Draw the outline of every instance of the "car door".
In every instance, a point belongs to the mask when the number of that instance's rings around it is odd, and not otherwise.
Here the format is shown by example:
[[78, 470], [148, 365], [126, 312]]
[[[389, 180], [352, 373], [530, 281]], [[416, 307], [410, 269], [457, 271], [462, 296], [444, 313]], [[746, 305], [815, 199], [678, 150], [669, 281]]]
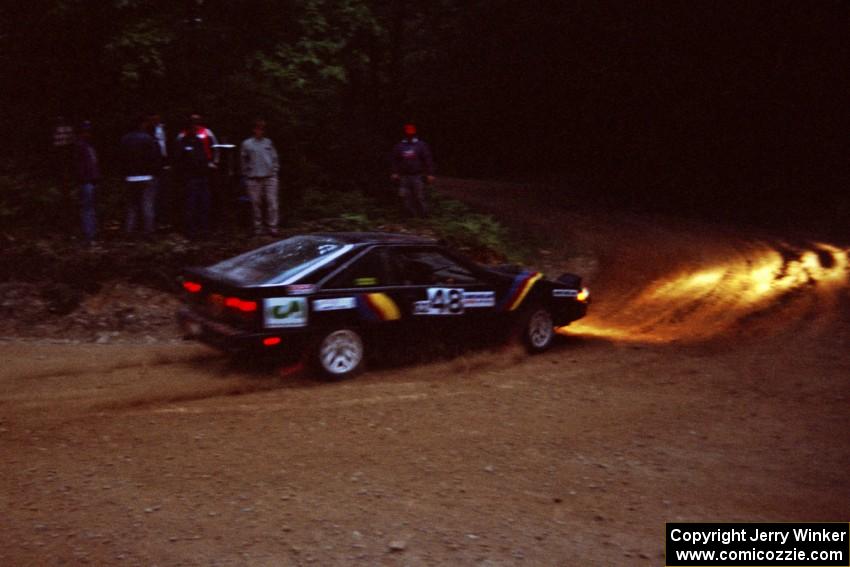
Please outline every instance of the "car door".
[[386, 249], [379, 246], [368, 250], [328, 276], [321, 284], [319, 292], [313, 306], [314, 310], [346, 309], [356, 323], [368, 327], [396, 327], [405, 322], [405, 311], [400, 307], [398, 279], [390, 264]]
[[458, 332], [474, 331], [495, 312], [495, 291], [492, 286], [477, 274], [473, 268], [436, 247], [398, 247], [393, 250], [392, 260], [402, 285], [401, 306], [413, 317], [413, 324], [444, 337], [453, 336]]

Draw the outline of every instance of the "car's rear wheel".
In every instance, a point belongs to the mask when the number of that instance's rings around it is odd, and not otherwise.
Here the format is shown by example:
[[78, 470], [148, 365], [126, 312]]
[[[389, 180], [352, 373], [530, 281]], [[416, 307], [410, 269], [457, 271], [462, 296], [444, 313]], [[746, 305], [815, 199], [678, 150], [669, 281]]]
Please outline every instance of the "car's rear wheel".
[[365, 349], [362, 338], [355, 330], [347, 328], [333, 330], [323, 335], [318, 344], [315, 355], [318, 368], [324, 376], [331, 379], [340, 380], [353, 376], [363, 369]]
[[522, 329], [522, 338], [527, 350], [532, 353], [537, 353], [542, 352], [551, 347], [555, 337], [555, 330], [553, 318], [551, 313], [547, 308], [538, 306], [529, 310], [526, 314]]

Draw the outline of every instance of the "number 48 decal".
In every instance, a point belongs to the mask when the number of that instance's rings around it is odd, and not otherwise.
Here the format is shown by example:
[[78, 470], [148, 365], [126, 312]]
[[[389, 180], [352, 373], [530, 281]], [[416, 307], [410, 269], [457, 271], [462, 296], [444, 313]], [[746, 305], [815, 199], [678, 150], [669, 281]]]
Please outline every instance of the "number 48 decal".
[[428, 288], [427, 292], [428, 300], [418, 301], [414, 304], [414, 314], [419, 315], [458, 315], [464, 313], [464, 290], [455, 288]]
[[428, 300], [418, 301], [414, 304], [414, 315], [456, 315], [463, 314], [466, 308], [492, 308], [495, 304], [494, 291], [474, 291], [470, 292], [456, 288], [431, 288], [427, 289]]
[[430, 308], [429, 312], [443, 314], [459, 314], [464, 311], [463, 296], [463, 290], [454, 288], [428, 288], [428, 303]]

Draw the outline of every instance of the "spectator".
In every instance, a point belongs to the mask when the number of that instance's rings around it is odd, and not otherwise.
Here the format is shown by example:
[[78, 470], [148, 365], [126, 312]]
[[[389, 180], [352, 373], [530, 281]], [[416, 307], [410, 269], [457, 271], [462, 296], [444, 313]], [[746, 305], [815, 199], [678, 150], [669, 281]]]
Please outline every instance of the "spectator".
[[79, 185], [79, 200], [82, 230], [85, 244], [90, 247], [94, 242], [97, 227], [95, 205], [95, 187], [100, 178], [100, 172], [97, 154], [92, 144], [92, 124], [88, 121], [84, 121], [79, 128], [79, 134], [75, 146], [75, 154], [76, 174]]
[[[243, 227], [250, 213], [246, 214], [251, 202], [245, 191], [244, 182], [238, 168], [238, 145], [230, 143], [226, 137], [222, 136], [217, 147], [220, 151], [220, 158], [215, 175], [218, 179], [213, 194], [218, 197], [219, 213], [217, 217], [221, 228], [232, 228], [234, 224]], [[212, 204], [214, 211], [216, 203]]]
[[209, 169], [215, 169], [219, 162], [219, 157], [218, 142], [212, 131], [204, 125], [202, 116], [197, 113], [193, 113], [190, 117], [189, 126], [178, 135], [178, 145], [181, 138], [185, 136], [192, 131], [202, 143], [203, 150], [207, 158]]
[[264, 219], [265, 215], [265, 228], [270, 235], [276, 236], [278, 232], [278, 179], [279, 165], [278, 154], [272, 141], [264, 136], [266, 127], [265, 121], [257, 119], [254, 124], [253, 136], [243, 141], [240, 148], [241, 166], [242, 175], [245, 179], [246, 189], [252, 205], [254, 234], [259, 235], [263, 234]]
[[167, 159], [167, 140], [165, 126], [159, 113], [153, 113], [150, 118], [150, 124], [151, 132], [158, 144], [163, 162]]
[[160, 114], [152, 113], [149, 119], [150, 132], [156, 141], [160, 151], [161, 167], [154, 180], [156, 195], [155, 215], [158, 222], [164, 229], [174, 218], [172, 188], [168, 178], [168, 172], [170, 168], [168, 164], [168, 143], [166, 129]]
[[[75, 176], [73, 171], [75, 164], [75, 155], [74, 132], [73, 128], [63, 116], [58, 116], [55, 121], [51, 142], [50, 167], [55, 177], [55, 181], [60, 193], [63, 211], [73, 209], [72, 186]], [[65, 228], [73, 231], [73, 225], [68, 217], [63, 217], [62, 222], [67, 224]]]
[[149, 133], [150, 127], [149, 117], [139, 118], [136, 130], [125, 135], [120, 142], [122, 171], [126, 184], [127, 211], [125, 229], [128, 234], [134, 233], [141, 216], [143, 233], [147, 238], [153, 234], [155, 227], [155, 202], [156, 190], [155, 177], [161, 170], [161, 158], [160, 149], [154, 137]]
[[202, 127], [196, 119], [194, 114], [189, 127], [180, 133], [176, 140], [174, 155], [177, 172], [185, 185], [186, 191], [186, 233], [189, 238], [196, 239], [209, 233], [209, 223], [211, 204], [211, 197], [209, 187], [209, 177], [211, 169], [215, 167], [213, 160], [213, 149], [210, 142], [214, 139], [209, 131]]
[[63, 116], [58, 116], [55, 121], [55, 125], [52, 136], [52, 145], [54, 162], [60, 187], [64, 187], [65, 183], [68, 179], [68, 175], [73, 161], [74, 145], [74, 132], [73, 128], [66, 120]]
[[406, 123], [403, 129], [405, 138], [394, 147], [392, 158], [392, 170], [391, 179], [399, 184], [399, 194], [408, 213], [415, 217], [427, 217], [428, 210], [423, 176], [428, 185], [432, 184], [434, 180], [434, 168], [431, 153], [427, 144], [416, 136], [417, 130], [415, 125], [411, 123]]

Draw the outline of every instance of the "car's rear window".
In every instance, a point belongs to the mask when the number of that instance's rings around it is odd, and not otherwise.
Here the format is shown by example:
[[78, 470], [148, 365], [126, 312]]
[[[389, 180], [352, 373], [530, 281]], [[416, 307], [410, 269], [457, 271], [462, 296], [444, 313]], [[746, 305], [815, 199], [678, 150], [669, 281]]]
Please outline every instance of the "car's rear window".
[[305, 273], [327, 260], [330, 255], [342, 251], [345, 245], [332, 237], [322, 236], [296, 236], [260, 248], [221, 262], [208, 268], [212, 272], [244, 285], [278, 284], [286, 282], [301, 273]]

